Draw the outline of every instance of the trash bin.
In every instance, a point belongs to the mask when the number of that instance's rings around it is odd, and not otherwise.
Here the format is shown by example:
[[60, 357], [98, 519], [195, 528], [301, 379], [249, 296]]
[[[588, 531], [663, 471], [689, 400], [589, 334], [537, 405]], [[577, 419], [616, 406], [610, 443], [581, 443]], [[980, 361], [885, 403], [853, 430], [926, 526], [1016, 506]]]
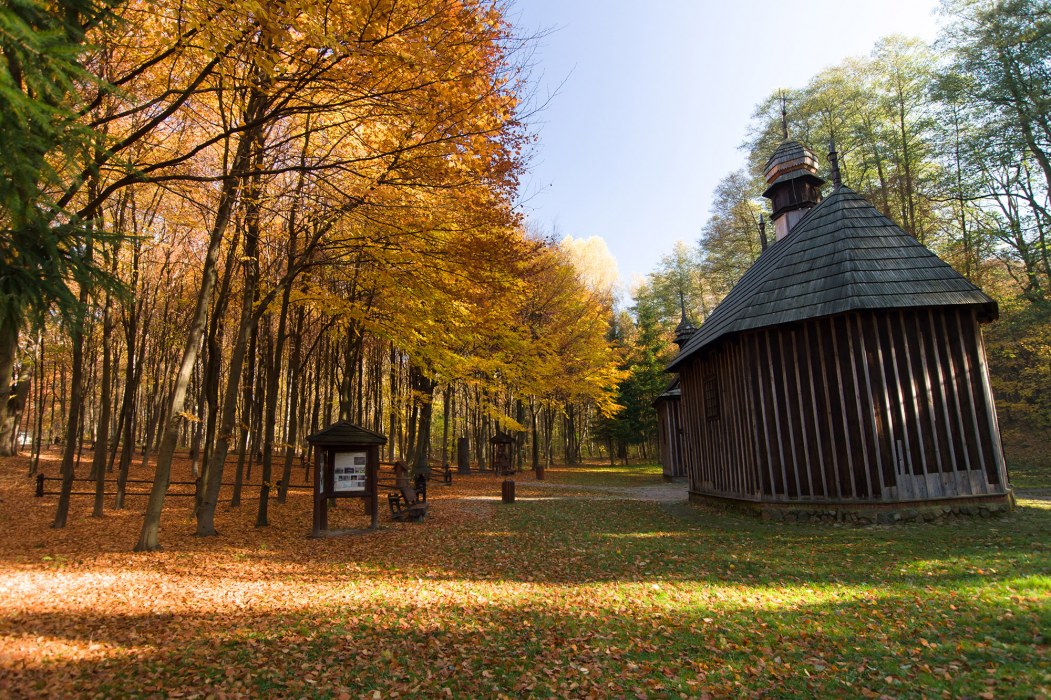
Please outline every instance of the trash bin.
[[515, 499], [515, 481], [510, 479], [502, 480], [502, 499], [503, 503], [513, 503]]

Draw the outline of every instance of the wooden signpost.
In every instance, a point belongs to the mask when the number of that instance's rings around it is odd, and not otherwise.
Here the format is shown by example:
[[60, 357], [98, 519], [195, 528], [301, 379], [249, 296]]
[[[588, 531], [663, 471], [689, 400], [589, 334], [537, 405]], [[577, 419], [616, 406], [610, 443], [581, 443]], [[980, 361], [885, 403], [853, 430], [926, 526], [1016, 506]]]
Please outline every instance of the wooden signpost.
[[312, 538], [341, 533], [328, 530], [328, 512], [329, 498], [358, 498], [363, 500], [366, 513], [370, 515], [372, 530], [378, 526], [378, 489], [379, 447], [388, 441], [385, 436], [345, 421], [339, 421], [306, 438], [315, 448], [315, 466]]

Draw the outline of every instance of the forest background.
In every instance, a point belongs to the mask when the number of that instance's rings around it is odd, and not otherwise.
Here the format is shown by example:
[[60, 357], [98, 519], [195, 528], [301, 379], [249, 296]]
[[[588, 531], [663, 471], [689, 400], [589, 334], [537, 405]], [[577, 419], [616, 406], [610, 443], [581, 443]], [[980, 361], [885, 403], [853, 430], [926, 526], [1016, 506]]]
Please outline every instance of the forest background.
[[870, 55], [824, 70], [802, 88], [782, 90], [759, 103], [744, 146], [748, 165], [724, 178], [697, 245], [676, 247], [620, 309], [611, 284], [585, 248], [528, 230], [518, 203], [518, 180], [528, 166], [536, 101], [530, 93], [531, 42], [508, 23], [505, 3], [440, 0], [253, 4], [208, 0], [185, 3], [62, 1], [7, 4], [0, 11], [0, 148], [0, 387], [12, 387], [0, 419], [0, 450], [61, 448], [63, 482], [54, 525], [66, 525], [74, 475], [88, 471], [96, 483], [95, 514], [102, 515], [106, 475], [118, 477], [118, 509], [133, 459], [158, 465], [137, 548], [154, 550], [174, 452], [188, 449], [199, 484], [195, 510], [198, 535], [213, 535], [220, 483], [234, 470], [233, 506], [254, 470], [261, 483], [256, 524], [267, 525], [271, 490], [283, 501], [295, 463], [310, 463], [304, 437], [340, 417], [389, 435], [385, 457], [409, 459], [417, 468], [453, 460], [455, 440], [466, 436], [478, 466], [486, 466], [488, 440], [500, 431], [515, 435], [519, 465], [594, 458], [655, 459], [655, 397], [664, 390], [682, 295], [689, 318], [699, 324], [764, 249], [761, 167], [783, 136], [782, 105], [787, 105], [788, 133], [820, 152], [834, 138], [845, 182], [1000, 302], [1002, 318], [987, 331], [998, 406], [1005, 423], [1046, 430], [1051, 416], [1049, 200], [1051, 185], [1051, 8], [1047, 2], [945, 2], [943, 34], [933, 46], [898, 36], [881, 41]]

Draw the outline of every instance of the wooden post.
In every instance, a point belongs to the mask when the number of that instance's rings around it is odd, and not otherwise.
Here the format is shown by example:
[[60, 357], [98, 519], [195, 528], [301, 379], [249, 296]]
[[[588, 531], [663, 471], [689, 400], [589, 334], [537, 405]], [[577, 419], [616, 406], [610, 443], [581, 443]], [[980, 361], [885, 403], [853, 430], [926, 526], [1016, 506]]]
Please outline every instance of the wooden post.
[[371, 519], [371, 529], [378, 529], [378, 524], [379, 500], [378, 491], [379, 446], [373, 445], [368, 448], [367, 488]]
[[322, 513], [327, 503], [322, 492], [323, 482], [322, 478], [324, 461], [328, 449], [318, 446], [315, 450], [314, 486], [313, 503], [313, 519], [311, 536], [316, 538], [321, 536], [323, 518]]

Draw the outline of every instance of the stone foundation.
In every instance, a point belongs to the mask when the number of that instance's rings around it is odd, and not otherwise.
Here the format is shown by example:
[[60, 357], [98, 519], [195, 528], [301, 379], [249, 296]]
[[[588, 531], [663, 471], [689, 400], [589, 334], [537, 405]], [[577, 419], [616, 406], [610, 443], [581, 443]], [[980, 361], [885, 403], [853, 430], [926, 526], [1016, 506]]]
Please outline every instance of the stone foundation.
[[720, 507], [752, 514], [765, 520], [793, 523], [822, 523], [861, 526], [924, 522], [942, 522], [965, 518], [990, 518], [1003, 516], [1013, 510], [1015, 503], [1013, 492], [990, 496], [879, 504], [864, 504], [770, 503], [747, 501], [691, 492], [690, 502]]

